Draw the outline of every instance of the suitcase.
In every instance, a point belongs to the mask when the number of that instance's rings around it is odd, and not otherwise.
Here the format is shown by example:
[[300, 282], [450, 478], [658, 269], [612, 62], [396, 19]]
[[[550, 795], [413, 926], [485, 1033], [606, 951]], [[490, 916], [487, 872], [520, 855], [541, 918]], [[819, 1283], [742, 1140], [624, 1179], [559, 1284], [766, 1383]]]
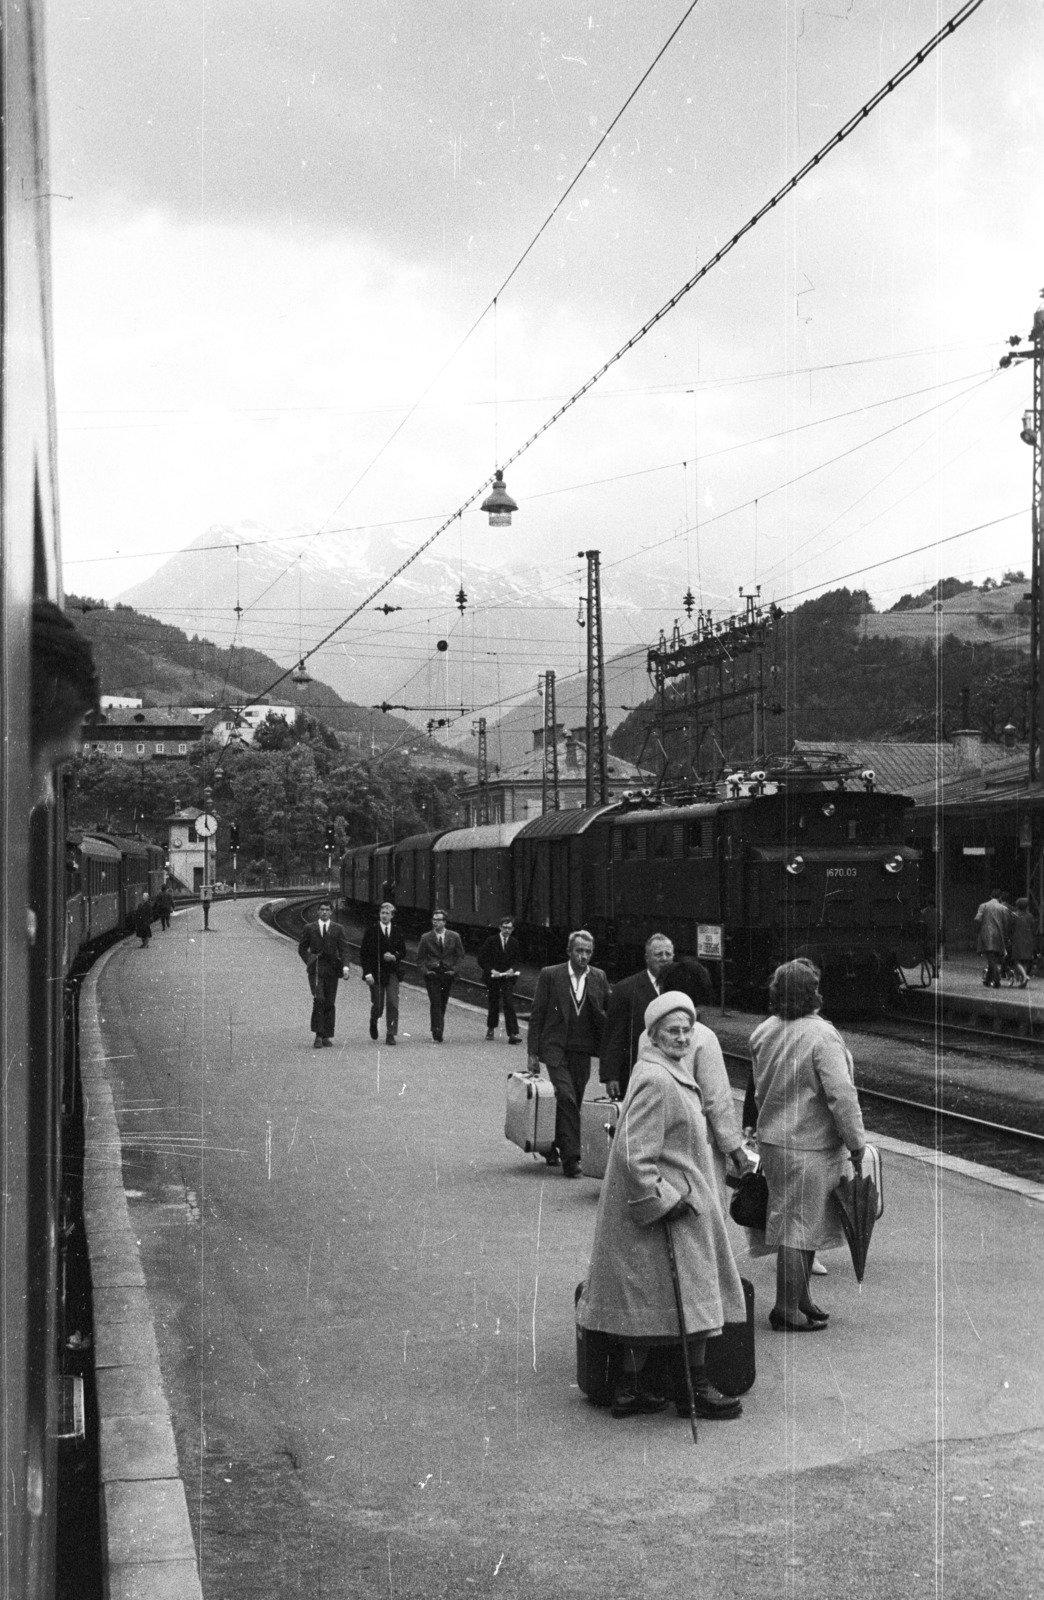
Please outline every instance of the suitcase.
[[[877, 1195], [877, 1203], [875, 1211], [875, 1220], [880, 1219], [883, 1214], [884, 1206], [883, 1175], [880, 1151], [870, 1143], [864, 1147], [862, 1171], [864, 1177], [873, 1181]], [[846, 1156], [845, 1167], [845, 1175], [852, 1176], [854, 1172], [850, 1158]]]
[[546, 1154], [555, 1143], [556, 1103], [553, 1085], [545, 1078], [526, 1072], [511, 1072], [507, 1080], [507, 1102], [504, 1133], [506, 1138], [525, 1151]]
[[584, 1176], [599, 1179], [603, 1177], [606, 1169], [611, 1142], [619, 1116], [619, 1103], [606, 1097], [584, 1100], [581, 1105], [581, 1171]]
[[[746, 1393], [753, 1385], [756, 1375], [754, 1324], [754, 1288], [748, 1280], [741, 1278], [746, 1306], [745, 1322], [726, 1323], [721, 1335], [707, 1339], [705, 1350], [705, 1364], [709, 1381], [725, 1395], [736, 1397]], [[670, 1347], [668, 1392], [677, 1403], [687, 1408], [688, 1398], [684, 1371], [681, 1362], [681, 1341]]]
[[[576, 1362], [578, 1387], [595, 1406], [605, 1407], [610, 1405], [619, 1380], [622, 1342], [613, 1335], [596, 1330], [585, 1329], [576, 1323]], [[578, 1302], [583, 1289], [583, 1283], [576, 1286], [574, 1303]]]

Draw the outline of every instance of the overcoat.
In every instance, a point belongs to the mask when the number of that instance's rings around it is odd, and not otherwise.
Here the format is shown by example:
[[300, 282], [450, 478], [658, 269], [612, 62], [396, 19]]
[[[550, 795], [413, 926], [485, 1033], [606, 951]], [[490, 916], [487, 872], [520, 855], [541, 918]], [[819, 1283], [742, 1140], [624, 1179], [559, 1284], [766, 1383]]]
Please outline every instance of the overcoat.
[[626, 1090], [633, 1064], [637, 1058], [644, 1027], [644, 1013], [647, 1006], [660, 993], [644, 967], [637, 973], [614, 985], [607, 1012], [600, 1057], [599, 1076], [603, 1083], [618, 1082], [622, 1093]]
[[699, 1090], [683, 1063], [674, 1063], [648, 1042], [641, 1049], [623, 1101], [600, 1196], [590, 1268], [577, 1308], [579, 1325], [636, 1340], [678, 1338], [677, 1311], [662, 1220], [679, 1200], [685, 1201], [687, 1214], [671, 1223], [688, 1334], [718, 1331], [726, 1321], [743, 1321], [746, 1313], [742, 1286], [726, 1231]]
[[1006, 948], [1010, 927], [1011, 913], [1009, 907], [1003, 902], [993, 897], [979, 906], [974, 919], [978, 928], [977, 947], [979, 953], [990, 953], [1003, 954]]

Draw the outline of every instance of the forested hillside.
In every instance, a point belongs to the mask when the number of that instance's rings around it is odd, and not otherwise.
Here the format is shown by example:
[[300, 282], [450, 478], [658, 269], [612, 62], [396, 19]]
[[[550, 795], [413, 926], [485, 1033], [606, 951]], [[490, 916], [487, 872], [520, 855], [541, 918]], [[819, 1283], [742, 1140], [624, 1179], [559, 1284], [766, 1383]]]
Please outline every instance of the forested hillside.
[[[938, 645], [863, 635], [863, 619], [872, 608], [867, 592], [838, 589], [804, 603], [783, 617], [765, 661], [776, 669], [766, 673], [766, 722], [770, 754], [786, 752], [795, 739], [823, 740], [884, 739], [923, 741], [949, 737], [958, 726], [970, 725], [997, 739], [1009, 721], [1024, 738], [1029, 666], [1027, 658], [994, 643], [967, 643], [945, 634]], [[655, 701], [649, 700], [628, 715], [612, 737], [612, 750], [629, 760], [650, 760]], [[726, 765], [750, 759], [750, 719], [745, 717], [726, 746]], [[690, 736], [675, 732], [664, 742], [674, 770], [688, 770]]]
[[[69, 595], [65, 606], [92, 642], [104, 694], [142, 697], [146, 705], [232, 705], [265, 692], [286, 670], [271, 658], [256, 650], [220, 648], [199, 635], [192, 635], [128, 607]], [[381, 747], [402, 736], [408, 725], [401, 719], [344, 700], [331, 687], [317, 680], [305, 685], [295, 685], [287, 675], [270, 696], [276, 702], [301, 706], [337, 732], [371, 732]]]

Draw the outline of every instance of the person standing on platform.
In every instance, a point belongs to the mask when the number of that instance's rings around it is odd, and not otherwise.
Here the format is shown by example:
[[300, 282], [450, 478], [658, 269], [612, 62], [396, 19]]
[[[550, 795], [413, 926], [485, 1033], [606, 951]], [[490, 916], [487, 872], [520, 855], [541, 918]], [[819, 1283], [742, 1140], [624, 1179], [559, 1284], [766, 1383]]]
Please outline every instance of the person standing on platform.
[[151, 925], [152, 915], [147, 892], [133, 913], [133, 928], [140, 940], [140, 948], [146, 948], [152, 936]]
[[360, 954], [363, 981], [369, 985], [371, 1000], [369, 1030], [371, 1039], [377, 1040], [379, 1035], [378, 1025], [382, 1012], [386, 1011], [386, 1044], [395, 1047], [399, 1016], [399, 989], [406, 952], [405, 937], [393, 926], [394, 905], [386, 900], [380, 907], [378, 924], [367, 929], [363, 937]]
[[1014, 967], [1016, 980], [1021, 988], [1027, 987], [1029, 980], [1027, 967], [1034, 959], [1036, 952], [1036, 926], [1030, 910], [1028, 897], [1019, 897], [1012, 913], [1009, 940], [1009, 954]]
[[[645, 1034], [611, 1146], [598, 1207], [589, 1271], [576, 1308], [579, 1326], [614, 1336], [624, 1345], [620, 1376], [612, 1401], [612, 1416], [622, 1419], [662, 1410], [666, 1402], [655, 1377], [649, 1377], [649, 1350], [680, 1345], [679, 1314], [664, 1226], [669, 1222], [677, 1265], [677, 1295], [683, 1307], [695, 1416], [726, 1421], [741, 1416], [742, 1402], [719, 1391], [708, 1379], [705, 1357], [707, 1339], [745, 1316], [744, 1292], [729, 1241], [718, 1192], [701, 1094], [690, 1073], [696, 1009], [686, 994], [668, 991], [649, 1004], [642, 1018]], [[677, 1403], [678, 1415], [689, 1415], [689, 1402]]]
[[160, 921], [163, 931], [169, 930], [174, 904], [174, 900], [169, 888], [165, 885], [157, 895], [154, 904], [154, 910]]
[[446, 1006], [459, 966], [466, 954], [460, 936], [452, 930], [447, 930], [445, 912], [436, 909], [432, 915], [432, 928], [422, 935], [418, 945], [417, 960], [423, 974], [429, 998], [431, 1031], [433, 1042], [442, 1043]]
[[637, 1058], [640, 1038], [643, 1031], [645, 1009], [661, 992], [659, 977], [674, 961], [674, 949], [671, 939], [660, 933], [654, 933], [646, 940], [644, 969], [614, 985], [607, 1015], [598, 1075], [611, 1099], [620, 1100], [625, 1093], [631, 1070]]
[[347, 978], [350, 972], [348, 936], [343, 926], [333, 921], [331, 901], [320, 902], [317, 921], [307, 925], [298, 947], [300, 957], [306, 963], [309, 985], [313, 998], [311, 1029], [315, 1035], [313, 1048], [331, 1047], [335, 1030], [337, 989], [341, 976]]
[[546, 1158], [548, 1166], [561, 1164], [565, 1178], [580, 1177], [580, 1107], [590, 1073], [591, 1057], [600, 1054], [610, 991], [605, 972], [591, 965], [594, 947], [593, 936], [585, 929], [569, 934], [567, 962], [542, 968], [538, 976], [529, 1022], [527, 1045], [530, 1071], [539, 1073], [541, 1063], [545, 1064], [557, 1098], [555, 1143]]
[[769, 1193], [765, 1246], [777, 1252], [776, 1300], [768, 1319], [773, 1331], [816, 1332], [825, 1328], [830, 1316], [811, 1301], [809, 1283], [815, 1251], [844, 1244], [841, 1216], [834, 1192], [844, 1172], [846, 1144], [856, 1171], [860, 1171], [866, 1140], [850, 1055], [838, 1030], [818, 1014], [822, 1003], [816, 969], [799, 958], [777, 968], [768, 989], [772, 1015], [755, 1029], [750, 1038], [760, 1153]]
[[986, 955], [987, 971], [983, 981], [985, 986], [999, 988], [1002, 965], [1006, 952], [1010, 926], [1011, 912], [1003, 900], [1001, 891], [994, 890], [990, 899], [980, 905], [975, 915], [975, 920], [978, 931], [977, 945], [978, 953]]
[[479, 949], [477, 958], [487, 990], [487, 1041], [494, 1039], [502, 1006], [509, 1044], [516, 1045], [521, 1042], [514, 1000], [514, 986], [520, 974], [521, 951], [519, 943], [514, 934], [514, 921], [509, 915], [501, 918], [499, 934], [491, 934]]

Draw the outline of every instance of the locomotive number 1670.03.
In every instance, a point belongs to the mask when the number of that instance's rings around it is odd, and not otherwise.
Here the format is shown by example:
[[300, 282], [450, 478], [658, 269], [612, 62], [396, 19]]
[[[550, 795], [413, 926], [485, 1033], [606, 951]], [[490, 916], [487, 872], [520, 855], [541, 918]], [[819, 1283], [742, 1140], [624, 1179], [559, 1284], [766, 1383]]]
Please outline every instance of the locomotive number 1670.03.
[[827, 867], [826, 872], [826, 878], [837, 877], [844, 877], [853, 878], [858, 875], [858, 869], [854, 867], [837, 867], [831, 868]]

